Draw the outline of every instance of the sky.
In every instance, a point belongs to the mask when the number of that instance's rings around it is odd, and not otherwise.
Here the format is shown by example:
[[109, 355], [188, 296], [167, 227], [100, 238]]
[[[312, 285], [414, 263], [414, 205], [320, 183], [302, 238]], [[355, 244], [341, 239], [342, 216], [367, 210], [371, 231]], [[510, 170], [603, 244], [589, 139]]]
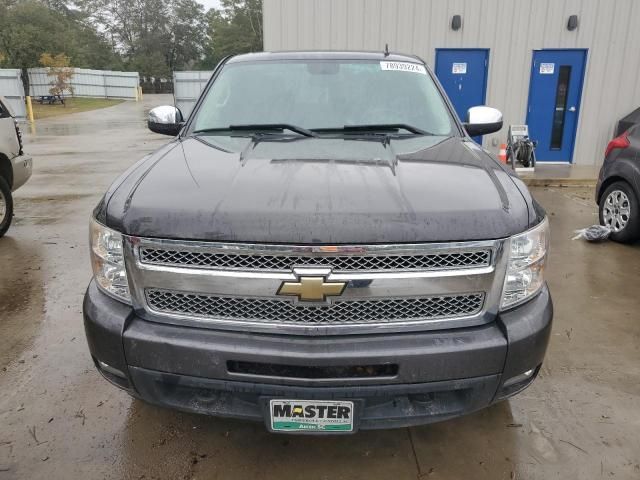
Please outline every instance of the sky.
[[220, 5], [220, 1], [218, 0], [197, 0], [200, 4], [204, 5], [205, 9], [207, 10], [210, 8], [214, 7], [218, 8]]

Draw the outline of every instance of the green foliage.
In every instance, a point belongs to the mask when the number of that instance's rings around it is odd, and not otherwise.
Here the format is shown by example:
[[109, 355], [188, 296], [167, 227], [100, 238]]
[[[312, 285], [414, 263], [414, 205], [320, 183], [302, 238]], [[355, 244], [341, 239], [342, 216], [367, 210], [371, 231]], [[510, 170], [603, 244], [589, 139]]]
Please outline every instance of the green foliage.
[[167, 59], [170, 69], [174, 70], [194, 68], [196, 61], [200, 60], [204, 53], [204, 46], [207, 40], [207, 28], [206, 17], [203, 6], [193, 0], [175, 0], [170, 25], [171, 36], [167, 53]]
[[110, 36], [128, 69], [135, 70], [146, 76], [169, 76], [173, 70], [191, 68], [202, 57], [206, 36], [205, 12], [203, 6], [194, 0], [79, 0], [78, 3], [96, 24], [103, 25]]
[[0, 0], [0, 67], [25, 69], [39, 66], [40, 56], [46, 52], [54, 54], [63, 53], [70, 57], [73, 64], [78, 67], [105, 68], [117, 67], [119, 62], [111, 47], [101, 35], [90, 25], [84, 22], [80, 13], [63, 8], [52, 8], [42, 2], [34, 0]]
[[221, 0], [221, 9], [205, 12], [203, 6], [195, 0], [0, 0], [0, 68], [28, 68], [38, 66], [41, 55], [45, 53], [67, 55], [74, 67], [139, 71], [143, 76], [168, 77], [172, 71], [199, 68], [211, 68], [226, 55], [262, 50], [262, 0]]
[[202, 63], [203, 68], [212, 68], [224, 57], [233, 54], [261, 51], [263, 47], [262, 0], [221, 0], [221, 10], [212, 9], [207, 13], [209, 41], [206, 48], [205, 57]]

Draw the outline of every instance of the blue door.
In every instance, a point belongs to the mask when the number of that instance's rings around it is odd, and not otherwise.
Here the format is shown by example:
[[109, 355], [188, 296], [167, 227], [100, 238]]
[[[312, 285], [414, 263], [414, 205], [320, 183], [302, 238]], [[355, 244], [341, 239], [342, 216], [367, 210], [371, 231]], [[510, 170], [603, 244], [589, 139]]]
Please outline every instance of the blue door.
[[533, 56], [527, 117], [530, 137], [537, 142], [536, 157], [537, 161], [571, 162], [574, 148], [586, 59], [586, 50], [539, 50], [533, 52]]
[[[436, 74], [453, 105], [459, 117], [463, 122], [467, 121], [467, 112], [470, 107], [484, 105], [486, 97], [488, 62], [488, 49], [436, 49]], [[481, 136], [473, 139], [481, 144]]]

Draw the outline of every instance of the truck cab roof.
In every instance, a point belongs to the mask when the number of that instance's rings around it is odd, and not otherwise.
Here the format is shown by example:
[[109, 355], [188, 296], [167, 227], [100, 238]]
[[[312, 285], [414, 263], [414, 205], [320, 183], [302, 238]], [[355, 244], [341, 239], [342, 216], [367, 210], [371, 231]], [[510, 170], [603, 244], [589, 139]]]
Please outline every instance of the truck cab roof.
[[424, 64], [425, 62], [417, 56], [394, 53], [386, 54], [382, 51], [290, 51], [260, 52], [237, 55], [230, 58], [227, 63], [249, 62], [258, 61], [307, 60], [332, 60], [336, 61], [345, 60], [360, 60], [402, 62], [408, 62]]

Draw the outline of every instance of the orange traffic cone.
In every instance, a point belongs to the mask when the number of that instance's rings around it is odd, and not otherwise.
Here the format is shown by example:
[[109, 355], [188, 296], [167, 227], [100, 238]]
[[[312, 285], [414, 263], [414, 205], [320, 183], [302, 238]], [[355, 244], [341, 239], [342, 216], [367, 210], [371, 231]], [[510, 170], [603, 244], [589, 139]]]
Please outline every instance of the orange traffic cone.
[[507, 163], [507, 159], [506, 144], [501, 144], [500, 147], [498, 155], [498, 158], [500, 162], [505, 164]]

